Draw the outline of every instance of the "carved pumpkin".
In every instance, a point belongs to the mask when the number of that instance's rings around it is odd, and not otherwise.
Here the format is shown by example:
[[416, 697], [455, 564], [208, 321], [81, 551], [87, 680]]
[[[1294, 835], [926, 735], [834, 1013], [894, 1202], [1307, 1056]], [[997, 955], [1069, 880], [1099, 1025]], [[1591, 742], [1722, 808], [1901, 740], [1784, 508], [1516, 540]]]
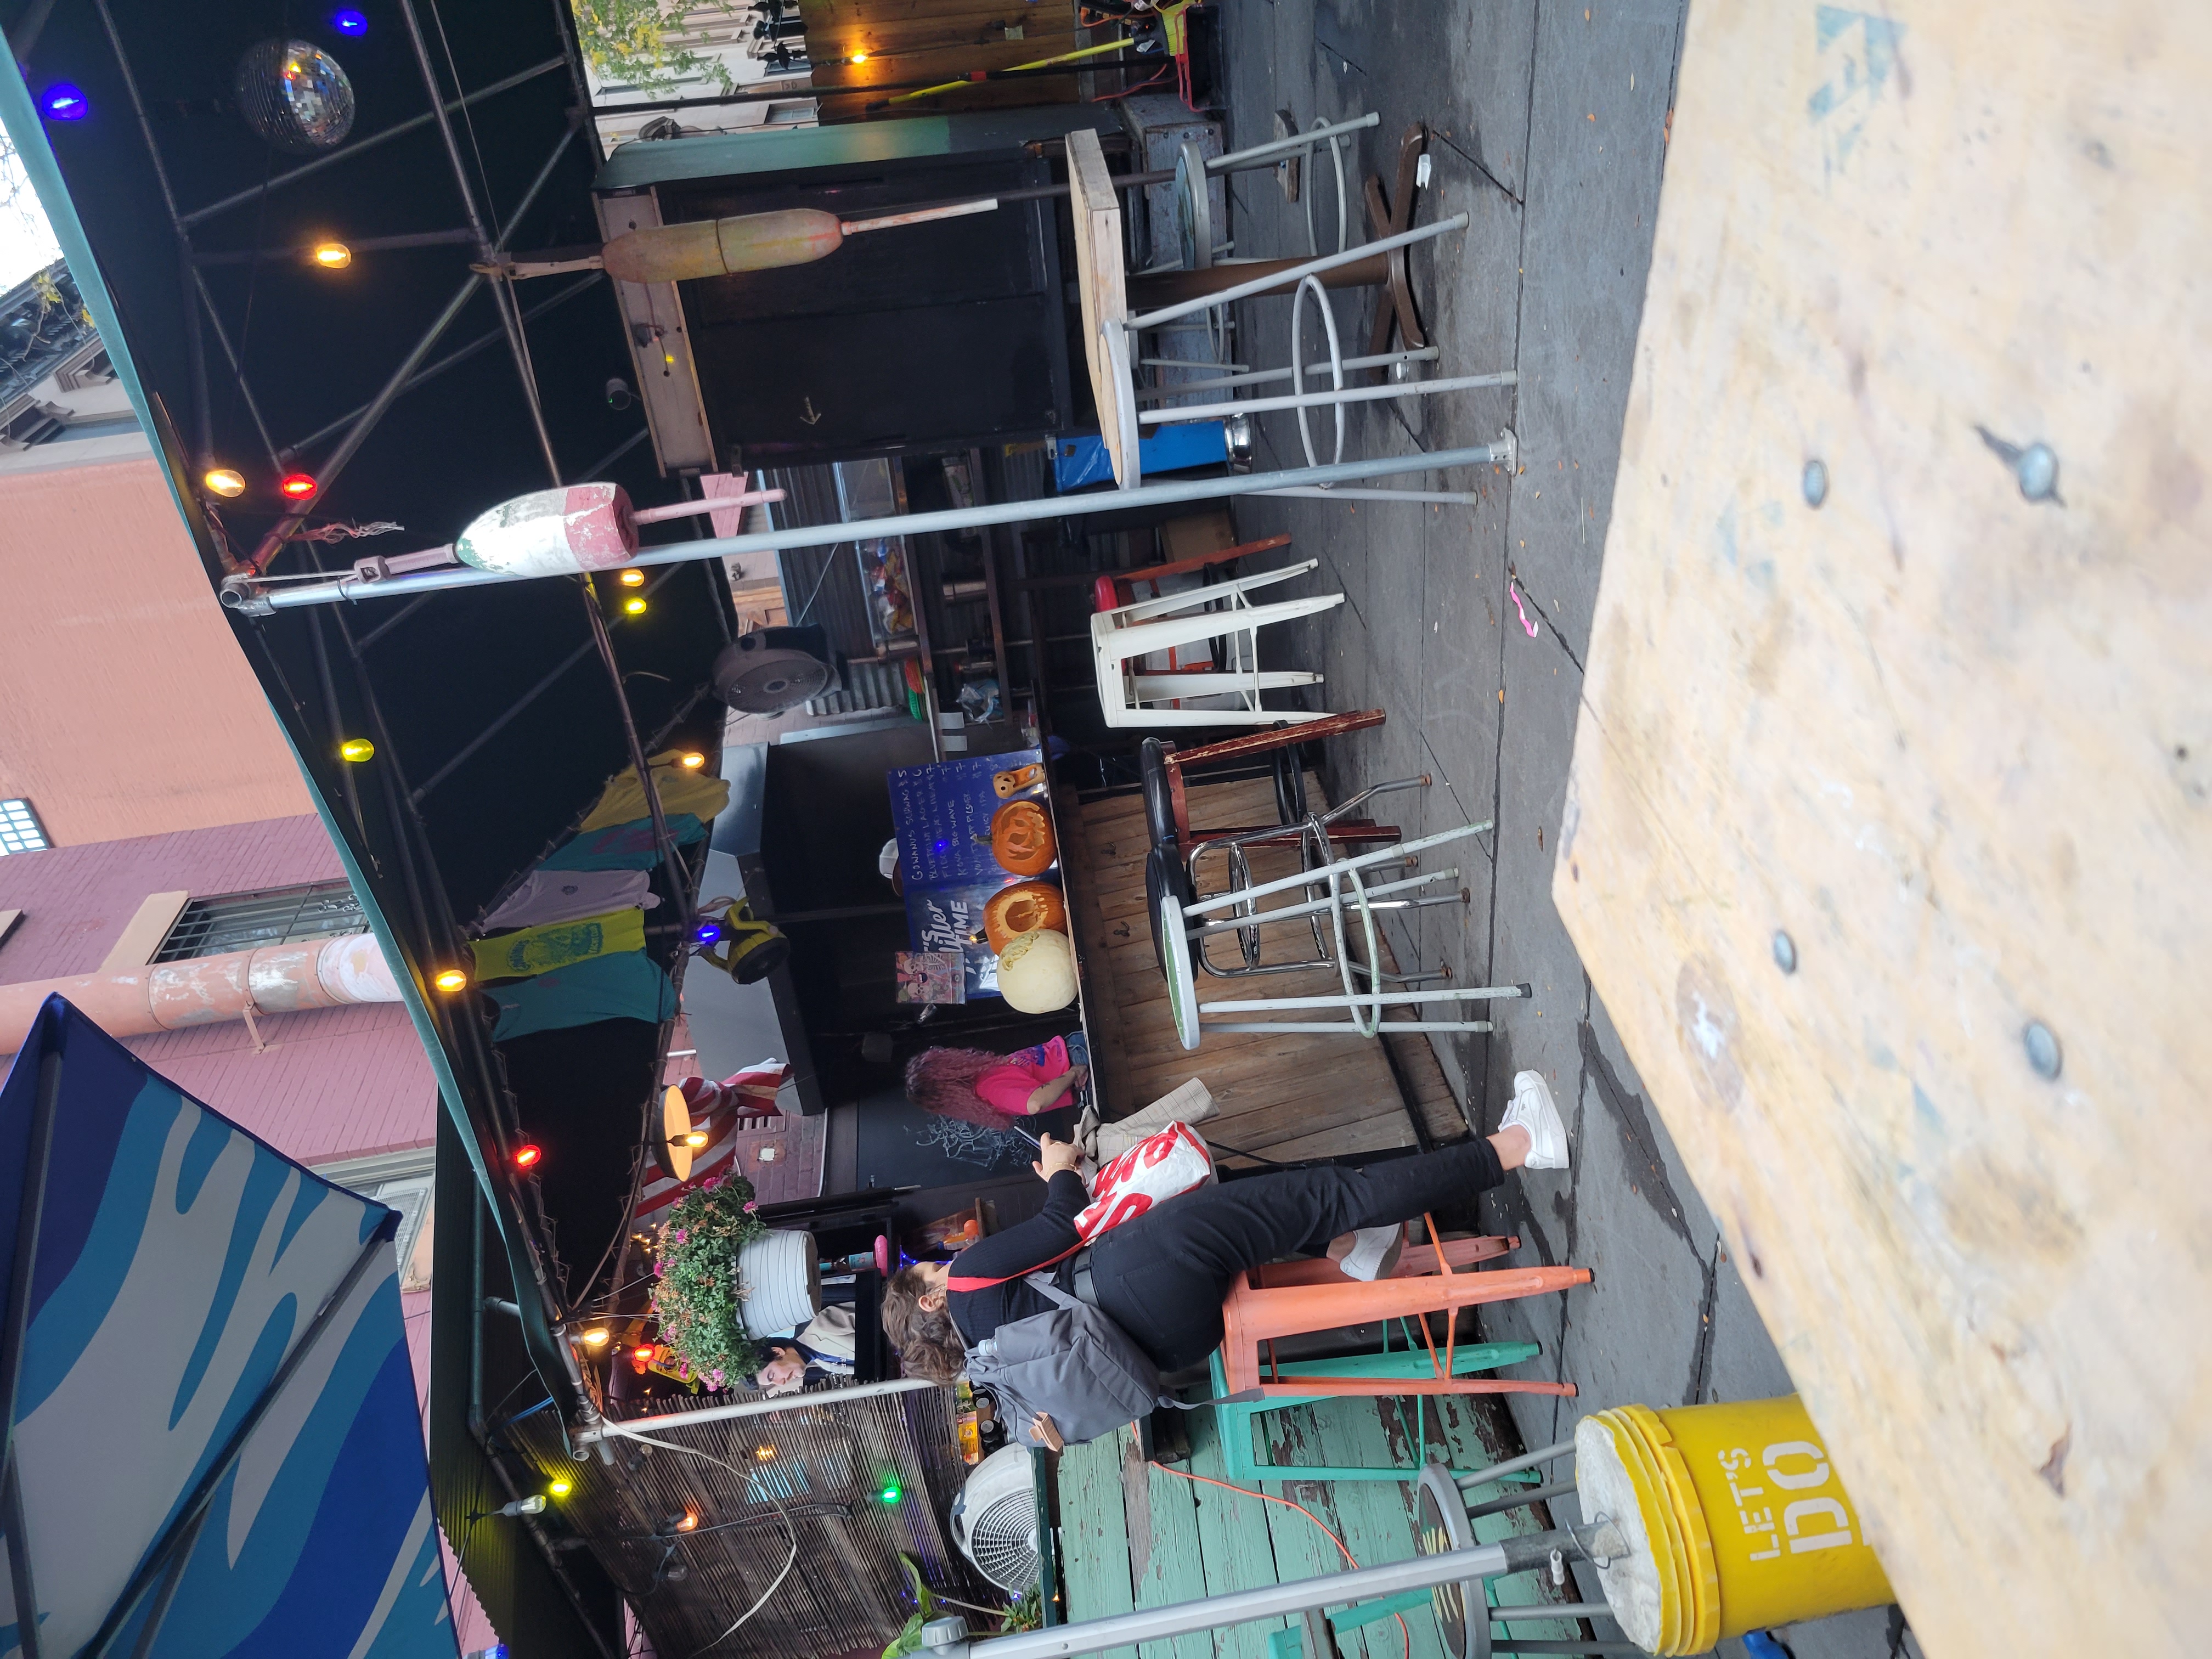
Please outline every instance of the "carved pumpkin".
[[983, 917], [986, 937], [994, 953], [1002, 951], [1015, 936], [1038, 928], [1064, 933], [1068, 929], [1064, 896], [1057, 887], [1047, 882], [1030, 880], [1012, 885], [994, 895], [984, 906]]
[[1043, 807], [1036, 800], [1024, 799], [1009, 802], [995, 812], [990, 826], [990, 842], [994, 858], [1004, 867], [1016, 875], [1036, 876], [1046, 870], [1056, 857], [1056, 841], [1051, 823]]

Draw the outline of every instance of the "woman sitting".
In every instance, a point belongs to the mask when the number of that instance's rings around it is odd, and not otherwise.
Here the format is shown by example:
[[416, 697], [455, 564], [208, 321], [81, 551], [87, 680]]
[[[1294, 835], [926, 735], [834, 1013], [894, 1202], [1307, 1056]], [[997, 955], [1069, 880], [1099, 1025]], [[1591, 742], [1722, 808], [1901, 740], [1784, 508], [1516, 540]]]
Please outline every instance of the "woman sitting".
[[[1374, 1279], [1395, 1267], [1405, 1222], [1498, 1183], [1514, 1168], [1566, 1169], [1570, 1161], [1565, 1131], [1547, 1085], [1536, 1072], [1522, 1072], [1499, 1133], [1416, 1157], [1379, 1162], [1361, 1171], [1331, 1168], [1286, 1170], [1196, 1188], [1121, 1224], [1048, 1270], [1052, 1282], [1110, 1317], [1164, 1374], [1201, 1364], [1223, 1340], [1222, 1302], [1237, 1274], [1286, 1256], [1333, 1255], [1350, 1277]], [[950, 1383], [964, 1370], [968, 1347], [990, 1339], [1000, 1326], [1050, 1310], [1052, 1304], [1024, 1278], [1079, 1243], [1073, 1220], [1091, 1201], [1075, 1167], [1078, 1149], [1045, 1135], [1035, 1171], [1050, 1185], [1042, 1213], [963, 1251], [950, 1262], [916, 1263], [889, 1279], [883, 1303], [884, 1328], [908, 1374]], [[1060, 1442], [1046, 1412], [1030, 1425], [1035, 1438], [1056, 1448]], [[966, 1292], [947, 1287], [952, 1278], [1005, 1281]]]
[[1088, 1075], [1083, 1034], [1079, 1030], [1006, 1056], [979, 1049], [945, 1047], [927, 1049], [911, 1058], [905, 1072], [905, 1090], [915, 1104], [931, 1114], [988, 1127], [1005, 1127], [1011, 1119], [1050, 1111], [1069, 1103], [1070, 1091], [1079, 1089]]

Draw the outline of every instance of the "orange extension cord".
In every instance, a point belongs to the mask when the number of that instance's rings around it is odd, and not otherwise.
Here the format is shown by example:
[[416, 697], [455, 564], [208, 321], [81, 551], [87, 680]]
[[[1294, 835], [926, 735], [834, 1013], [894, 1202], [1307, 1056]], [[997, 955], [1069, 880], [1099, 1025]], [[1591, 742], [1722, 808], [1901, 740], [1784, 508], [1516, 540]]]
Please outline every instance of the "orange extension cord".
[[[1340, 1537], [1304, 1506], [1291, 1500], [1248, 1489], [1226, 1481], [1188, 1473], [1153, 1462], [1147, 1465], [1152, 1469], [1196, 1483], [1212, 1486], [1295, 1510], [1322, 1531], [1340, 1550], [1348, 1568], [1357, 1571], [1359, 1565]], [[1405, 1644], [1406, 1659], [1411, 1659], [1410, 1632], [1401, 1613], [1395, 1616]]]

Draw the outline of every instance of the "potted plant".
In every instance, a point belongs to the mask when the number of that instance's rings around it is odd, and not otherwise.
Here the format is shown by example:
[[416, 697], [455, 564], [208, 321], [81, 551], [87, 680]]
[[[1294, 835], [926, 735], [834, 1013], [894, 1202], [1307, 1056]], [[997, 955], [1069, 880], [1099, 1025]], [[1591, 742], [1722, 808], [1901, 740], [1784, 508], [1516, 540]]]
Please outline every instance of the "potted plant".
[[805, 1232], [773, 1230], [760, 1219], [751, 1183], [738, 1175], [702, 1183], [672, 1206], [660, 1231], [653, 1303], [662, 1342], [672, 1351], [686, 1376], [713, 1390], [750, 1378], [769, 1358], [757, 1339], [803, 1324], [819, 1306], [818, 1268], [812, 1237]]

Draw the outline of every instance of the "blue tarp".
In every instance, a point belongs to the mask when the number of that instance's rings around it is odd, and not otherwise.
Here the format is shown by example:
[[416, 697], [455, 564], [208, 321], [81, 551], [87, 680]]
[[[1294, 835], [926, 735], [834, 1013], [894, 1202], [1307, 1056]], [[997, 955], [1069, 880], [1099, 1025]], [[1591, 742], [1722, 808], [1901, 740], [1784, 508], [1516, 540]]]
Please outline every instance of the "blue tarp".
[[[0, 1418], [10, 1432], [0, 1479], [0, 1655], [211, 1659], [226, 1655], [355, 1659], [456, 1659], [391, 1241], [396, 1212], [320, 1179], [181, 1092], [58, 997], [49, 999], [0, 1091]], [[27, 1583], [39, 1607], [35, 1637], [23, 1640], [19, 1600]]]

